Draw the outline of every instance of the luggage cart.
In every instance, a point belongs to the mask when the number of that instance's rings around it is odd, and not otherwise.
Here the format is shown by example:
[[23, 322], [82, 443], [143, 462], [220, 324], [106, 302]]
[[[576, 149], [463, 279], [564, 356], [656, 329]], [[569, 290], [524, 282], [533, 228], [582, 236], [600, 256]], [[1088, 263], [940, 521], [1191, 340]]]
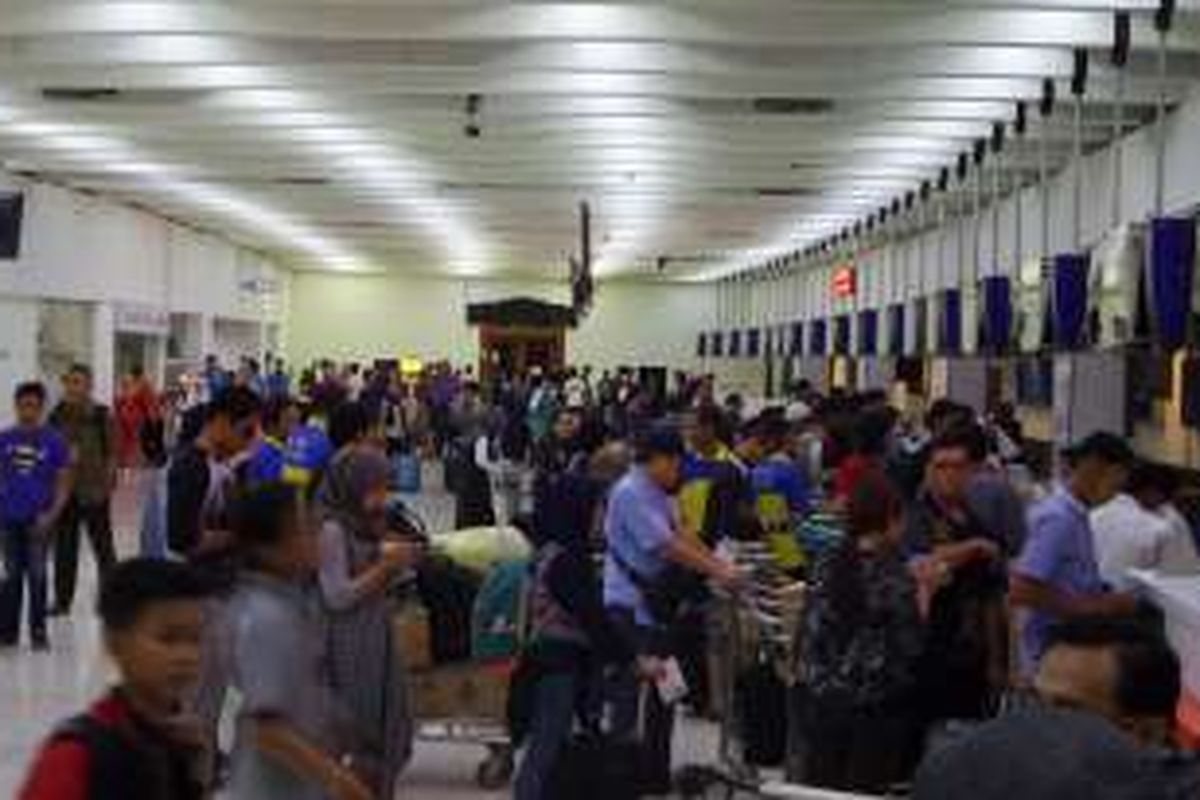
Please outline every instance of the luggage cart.
[[[752, 579], [750, 589], [737, 594], [715, 591], [713, 630], [715, 634], [710, 657], [719, 727], [718, 762], [740, 781], [757, 779], [757, 768], [746, 762], [744, 751], [743, 716], [737, 707], [737, 678], [758, 659], [764, 647], [770, 652], [774, 663], [779, 665], [782, 678], [790, 669], [792, 637], [787, 620], [782, 616], [770, 581], [760, 582]], [[755, 546], [743, 546], [734, 554], [736, 562], [760, 578], [772, 572], [770, 556]]]
[[[486, 750], [486, 755], [476, 768], [475, 783], [483, 790], [494, 791], [507, 786], [515, 771], [514, 751], [508, 729], [507, 707], [510, 683], [520, 650], [529, 633], [529, 585], [526, 581], [519, 590], [516, 616], [512, 631], [516, 638], [515, 652], [509, 657], [481, 660], [471, 660], [410, 671], [410, 705], [413, 711], [414, 741], [435, 742], [479, 746]], [[400, 503], [394, 513], [404, 510], [410, 518], [409, 524], [427, 536], [424, 520]]]
[[486, 750], [486, 755], [476, 768], [475, 781], [479, 788], [492, 791], [508, 786], [514, 772], [515, 760], [507, 724], [507, 696], [513, 664], [467, 662], [440, 667], [412, 674], [411, 689], [416, 741], [435, 742], [479, 746]]

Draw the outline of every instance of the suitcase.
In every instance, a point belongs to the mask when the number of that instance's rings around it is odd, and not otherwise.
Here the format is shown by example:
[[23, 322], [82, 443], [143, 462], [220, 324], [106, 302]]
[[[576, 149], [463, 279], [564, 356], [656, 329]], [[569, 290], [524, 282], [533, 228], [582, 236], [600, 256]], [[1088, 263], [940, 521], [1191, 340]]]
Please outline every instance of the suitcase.
[[552, 774], [547, 796], [575, 800], [634, 800], [641, 796], [640, 788], [643, 758], [642, 744], [637, 741], [616, 741], [597, 733], [581, 733], [574, 736], [564, 748]]

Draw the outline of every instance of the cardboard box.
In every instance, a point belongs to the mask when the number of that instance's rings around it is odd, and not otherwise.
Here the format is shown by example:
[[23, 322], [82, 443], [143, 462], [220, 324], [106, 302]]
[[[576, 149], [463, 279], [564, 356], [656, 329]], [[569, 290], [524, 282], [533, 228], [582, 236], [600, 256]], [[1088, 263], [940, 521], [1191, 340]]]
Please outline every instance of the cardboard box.
[[398, 657], [411, 673], [422, 672], [431, 669], [434, 663], [433, 658], [431, 631], [429, 616], [426, 610], [418, 604], [411, 604], [404, 607], [392, 617], [393, 633], [393, 640], [398, 651]]
[[470, 664], [446, 666], [412, 676], [411, 693], [415, 716], [421, 719], [502, 720], [506, 718], [510, 671], [500, 668]]

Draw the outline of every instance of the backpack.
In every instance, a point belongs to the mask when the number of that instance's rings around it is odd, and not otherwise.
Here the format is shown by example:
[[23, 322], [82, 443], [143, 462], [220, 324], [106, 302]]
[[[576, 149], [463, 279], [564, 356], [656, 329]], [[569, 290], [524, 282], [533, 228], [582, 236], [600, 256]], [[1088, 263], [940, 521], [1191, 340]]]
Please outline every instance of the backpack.
[[100, 721], [85, 712], [60, 724], [50, 737], [51, 743], [74, 742], [79, 744], [89, 753], [88, 799], [94, 800], [197, 800], [203, 795], [200, 786], [195, 784], [181, 796], [169, 764], [161, 758], [153, 757], [162, 753], [147, 752], [140, 748], [117, 728]]

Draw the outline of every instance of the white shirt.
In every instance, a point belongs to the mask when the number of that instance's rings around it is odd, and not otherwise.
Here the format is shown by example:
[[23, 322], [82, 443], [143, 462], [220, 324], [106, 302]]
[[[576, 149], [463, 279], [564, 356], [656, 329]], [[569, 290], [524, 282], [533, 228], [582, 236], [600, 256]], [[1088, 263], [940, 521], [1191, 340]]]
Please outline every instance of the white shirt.
[[1168, 503], [1157, 510], [1157, 514], [1168, 523], [1169, 537], [1161, 543], [1159, 568], [1169, 574], [1200, 574], [1200, 556], [1197, 552], [1190, 525], [1186, 519], [1173, 504]]
[[1164, 556], [1174, 536], [1172, 523], [1164, 517], [1143, 507], [1131, 496], [1123, 493], [1091, 512], [1090, 521], [1094, 536], [1095, 552], [1101, 577], [1116, 589], [1122, 591], [1134, 588], [1128, 574], [1131, 569], [1164, 570]]
[[584, 408], [587, 404], [587, 386], [581, 377], [575, 377], [567, 380], [564, 389], [567, 408]]

